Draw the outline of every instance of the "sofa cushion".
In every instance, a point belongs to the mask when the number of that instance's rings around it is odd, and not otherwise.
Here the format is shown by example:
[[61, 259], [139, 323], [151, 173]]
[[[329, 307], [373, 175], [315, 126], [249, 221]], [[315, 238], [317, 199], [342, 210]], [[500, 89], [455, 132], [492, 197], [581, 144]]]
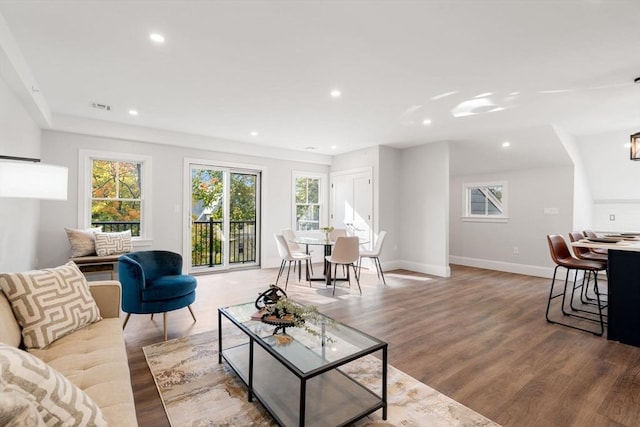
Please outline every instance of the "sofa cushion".
[[4, 427], [45, 427], [46, 425], [41, 417], [35, 404], [21, 391], [5, 389], [0, 389], [0, 425]]
[[3, 369], [0, 373], [0, 385], [4, 391], [8, 390], [18, 392], [36, 406], [39, 414], [47, 425], [84, 426], [107, 426], [107, 422], [100, 409], [90, 397], [61, 374], [41, 360], [26, 352], [4, 344], [0, 344], [0, 365]]
[[94, 233], [103, 231], [101, 227], [96, 228], [80, 229], [65, 228], [71, 249], [72, 257], [86, 256], [95, 254], [95, 237]]
[[194, 277], [186, 275], [174, 275], [170, 276], [162, 276], [152, 281], [148, 281], [146, 286], [142, 291], [142, 301], [159, 301], [176, 298], [187, 295], [195, 291], [197, 285], [197, 281]]
[[101, 319], [99, 310], [89, 290], [87, 281], [76, 265], [71, 262], [63, 266], [49, 269], [29, 271], [24, 273], [10, 273], [0, 274], [0, 287], [9, 301], [16, 319], [22, 328], [23, 342], [26, 348], [41, 348], [45, 347], [57, 339], [77, 329]]
[[127, 427], [137, 425], [136, 415], [131, 383], [131, 379], [127, 357], [121, 319], [117, 318], [109, 318], [89, 325], [56, 341], [45, 349], [35, 349], [28, 351], [55, 369], [90, 396], [93, 401], [98, 405], [110, 426]]
[[13, 313], [11, 306], [4, 293], [0, 287], [0, 326], [0, 342], [17, 347], [19, 346], [22, 340], [21, 331], [20, 327]]
[[132, 251], [131, 231], [128, 230], [123, 232], [101, 233], [95, 233], [95, 242], [96, 254], [99, 256], [105, 256], [130, 252]]

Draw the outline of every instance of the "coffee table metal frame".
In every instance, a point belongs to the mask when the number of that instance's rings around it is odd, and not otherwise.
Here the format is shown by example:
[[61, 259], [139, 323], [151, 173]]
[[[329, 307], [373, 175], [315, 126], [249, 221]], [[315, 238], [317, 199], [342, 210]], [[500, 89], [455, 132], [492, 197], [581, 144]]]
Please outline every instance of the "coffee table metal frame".
[[[265, 385], [256, 387], [255, 381], [257, 365], [266, 366], [276, 361], [299, 379], [299, 405], [298, 426], [310, 425], [306, 419], [307, 411], [308, 383], [317, 376], [326, 376], [315, 380], [324, 384], [336, 380], [340, 389], [347, 388], [368, 402], [366, 407], [355, 409], [356, 413], [350, 413], [349, 419], [342, 420], [334, 425], [346, 425], [364, 417], [382, 408], [382, 419], [387, 420], [387, 350], [388, 344], [362, 332], [334, 320], [322, 314], [322, 318], [348, 332], [339, 338], [347, 340], [350, 335], [370, 341], [371, 345], [340, 357], [335, 360], [327, 360], [324, 341], [325, 323], [322, 323], [323, 344], [320, 354], [294, 340], [297, 351], [308, 352], [303, 358], [320, 361], [320, 366], [310, 369], [298, 366], [274, 349], [274, 338], [272, 334], [258, 335], [250, 328], [263, 323], [255, 320], [237, 319], [232, 312], [234, 308], [248, 308], [252, 303], [218, 309], [218, 322], [219, 364], [224, 359], [247, 386], [248, 399], [251, 403], [254, 395], [280, 425], [288, 425], [283, 417], [256, 388], [264, 389]], [[377, 394], [337, 368], [380, 350], [382, 354], [381, 396]], [[249, 342], [223, 349], [223, 318], [227, 319], [248, 337]], [[311, 424], [325, 425], [322, 419], [318, 419], [318, 414], [312, 414]], [[262, 352], [256, 357], [256, 344], [267, 353], [268, 357]], [[248, 351], [248, 367], [241, 359], [245, 359]], [[332, 412], [337, 408], [326, 408]], [[345, 405], [351, 402], [338, 402]], [[301, 328], [295, 328], [299, 334]], [[269, 386], [278, 387], [277, 383]], [[312, 395], [310, 399], [319, 398]]]

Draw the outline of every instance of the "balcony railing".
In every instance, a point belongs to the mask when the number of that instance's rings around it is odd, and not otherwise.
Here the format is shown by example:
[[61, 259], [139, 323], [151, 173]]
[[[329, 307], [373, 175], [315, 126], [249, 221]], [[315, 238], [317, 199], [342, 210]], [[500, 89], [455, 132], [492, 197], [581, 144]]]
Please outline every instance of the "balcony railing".
[[[206, 266], [211, 267], [222, 265], [223, 261], [223, 221], [211, 220], [207, 221], [192, 221], [192, 267], [202, 267]], [[256, 261], [256, 223], [253, 221], [230, 221], [228, 241], [229, 241], [229, 263], [233, 264], [252, 263]]]
[[[207, 221], [192, 221], [192, 267], [213, 267], [223, 264], [223, 221], [211, 220]], [[229, 264], [252, 263], [256, 261], [256, 222], [252, 221], [230, 221], [229, 234]], [[131, 222], [121, 221], [111, 222], [100, 221], [91, 223], [93, 227], [102, 227], [102, 232], [119, 232], [131, 229], [132, 236], [140, 236], [140, 222]]]
[[125, 231], [130, 229], [132, 236], [136, 237], [140, 236], [140, 222], [114, 221], [105, 222], [103, 221], [99, 221], [97, 222], [92, 222], [92, 227], [101, 227], [103, 232], [120, 232]]

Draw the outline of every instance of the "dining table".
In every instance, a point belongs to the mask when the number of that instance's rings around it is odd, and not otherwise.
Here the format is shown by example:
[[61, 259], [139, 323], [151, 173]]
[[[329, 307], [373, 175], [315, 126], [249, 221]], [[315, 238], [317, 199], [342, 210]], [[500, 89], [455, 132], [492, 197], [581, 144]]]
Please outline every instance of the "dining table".
[[583, 239], [572, 243], [571, 246], [596, 249], [606, 249], [608, 258], [607, 278], [608, 308], [608, 316], [607, 339], [634, 346], [640, 347], [640, 234], [629, 233], [617, 235], [608, 235], [600, 237]]
[[[307, 277], [309, 281], [324, 281], [327, 286], [330, 285], [332, 280], [333, 280], [329, 262], [327, 261], [326, 257], [332, 254], [333, 247], [336, 242], [328, 237], [321, 236], [304, 235], [306, 236], [297, 236], [290, 242], [305, 246], [305, 252], [309, 255], [309, 246], [323, 246], [324, 250], [323, 262], [324, 261], [323, 273], [322, 277], [312, 276]], [[347, 271], [347, 275], [342, 277], [336, 277], [336, 280], [343, 281], [348, 281], [349, 277], [348, 268]], [[359, 238], [360, 245], [369, 243], [368, 239], [363, 238]]]

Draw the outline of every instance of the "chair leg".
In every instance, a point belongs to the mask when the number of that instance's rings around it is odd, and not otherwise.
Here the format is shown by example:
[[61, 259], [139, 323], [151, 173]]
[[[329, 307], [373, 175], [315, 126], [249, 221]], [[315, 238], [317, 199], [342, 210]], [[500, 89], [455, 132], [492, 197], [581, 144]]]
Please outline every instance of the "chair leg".
[[168, 337], [167, 318], [167, 312], [164, 312], [163, 315], [163, 323], [164, 337], [164, 341], [167, 341]]
[[[356, 268], [355, 264], [352, 263], [351, 266], [353, 267], [354, 271], [354, 275], [356, 279], [357, 284], [360, 292], [360, 295], [362, 295], [362, 292], [361, 287], [359, 282], [359, 278], [357, 272], [356, 273]], [[348, 269], [349, 265], [348, 267], [347, 265], [347, 271]]]
[[334, 264], [334, 268], [333, 285], [333, 294], [331, 295], [335, 295], [336, 284], [337, 268], [337, 264]]
[[[561, 265], [556, 265], [553, 275], [549, 295], [546, 312], [546, 318], [547, 322], [561, 325], [578, 330], [591, 333], [598, 336], [603, 335], [605, 322], [604, 321], [605, 316], [602, 311], [603, 307], [599, 299], [599, 295], [595, 294], [598, 300], [598, 313], [590, 313], [599, 317], [595, 319], [570, 313], [565, 310], [566, 300], [567, 296], [570, 270], [568, 269], [564, 280], [563, 291], [555, 295], [553, 293], [557, 270]], [[549, 317], [550, 305], [552, 299], [562, 297], [561, 303], [561, 313], [566, 316], [582, 319], [597, 323], [599, 324], [600, 328], [599, 332], [570, 324], [551, 320]], [[597, 272], [594, 272], [594, 286], [597, 290]], [[571, 297], [572, 299], [575, 291], [575, 277], [573, 286], [572, 284]]]
[[311, 278], [309, 269], [310, 267], [310, 262], [307, 258], [306, 263], [306, 277], [309, 284], [309, 287], [311, 287]]
[[131, 313], [127, 313], [123, 326], [123, 330], [125, 329], [131, 315]]
[[275, 284], [277, 285], [278, 281], [281, 276], [283, 272], [286, 261], [284, 260], [282, 260]]
[[151, 319], [152, 321], [154, 317], [154, 313], [152, 313], [151, 315]]
[[287, 276], [285, 286], [285, 292], [288, 286], [288, 282], [290, 274], [291, 266], [292, 261], [289, 261], [288, 268]]
[[376, 261], [379, 268], [380, 275], [382, 278], [383, 284], [386, 285], [386, 282], [383, 271], [380, 261], [378, 257], [376, 257], [375, 260]]
[[195, 323], [197, 321], [193, 311], [190, 305], [187, 306], [187, 307]]

